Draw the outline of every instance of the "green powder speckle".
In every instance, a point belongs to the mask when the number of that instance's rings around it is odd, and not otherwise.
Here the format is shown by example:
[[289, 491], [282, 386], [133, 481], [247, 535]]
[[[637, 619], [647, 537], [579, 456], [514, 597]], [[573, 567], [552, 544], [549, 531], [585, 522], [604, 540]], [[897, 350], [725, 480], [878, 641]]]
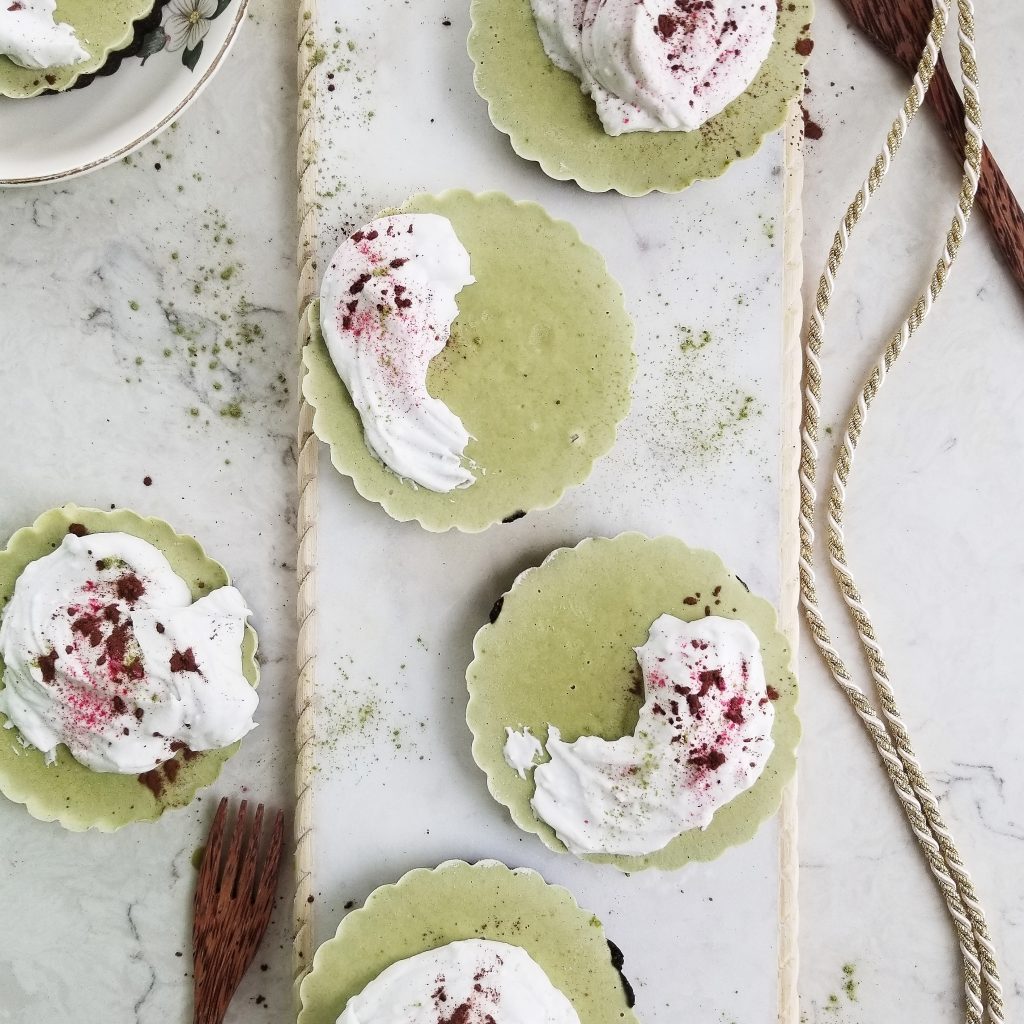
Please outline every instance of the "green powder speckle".
[[139, 311], [140, 307], [139, 303], [135, 300], [129, 300], [129, 306], [132, 311]]
[[240, 404], [236, 402], [232, 402], [222, 407], [219, 414], [223, 417], [228, 417], [234, 419], [238, 419], [242, 416], [243, 412]]
[[641, 372], [657, 381], [652, 400], [644, 408], [636, 424], [655, 457], [681, 474], [694, 476], [709, 466], [727, 462], [735, 456], [754, 451], [749, 430], [750, 424], [764, 414], [753, 382], [733, 379], [728, 372], [729, 360], [724, 357], [723, 348], [736, 342], [727, 330], [677, 324], [675, 330], [676, 345], [662, 350], [661, 357]]
[[201, 867], [205, 852], [205, 846], [199, 846], [193, 853], [191, 857], [191, 863], [194, 869], [198, 871]]
[[705, 329], [698, 332], [692, 327], [685, 325], [678, 325], [677, 330], [680, 337], [680, 348], [683, 352], [700, 350], [710, 345], [713, 339], [710, 331]]
[[845, 963], [842, 968], [842, 972], [844, 977], [843, 986], [843, 990], [845, 994], [850, 1001], [856, 1002], [858, 994], [858, 981], [856, 977], [856, 969], [854, 963]]
[[399, 690], [394, 679], [378, 678], [360, 673], [352, 656], [344, 656], [337, 664], [337, 676], [334, 686], [324, 685], [317, 698], [317, 743], [321, 771], [337, 770], [358, 776], [374, 765], [396, 755], [412, 760], [425, 760], [419, 752], [416, 737], [423, 728], [393, 696]]

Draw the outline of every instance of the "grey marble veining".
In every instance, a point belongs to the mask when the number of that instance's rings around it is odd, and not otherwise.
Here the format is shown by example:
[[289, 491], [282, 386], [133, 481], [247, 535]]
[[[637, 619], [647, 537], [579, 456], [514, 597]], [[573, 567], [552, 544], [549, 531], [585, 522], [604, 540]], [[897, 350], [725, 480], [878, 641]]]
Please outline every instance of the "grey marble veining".
[[[987, 909], [1003, 966], [1008, 1020], [1024, 1012], [1024, 885], [1019, 868], [1024, 856], [1024, 761], [1018, 736], [1024, 705], [1020, 679], [1019, 598], [1024, 558], [1018, 513], [1024, 490], [1018, 469], [1024, 456], [1024, 301], [994, 252], [983, 216], [978, 213], [943, 298], [889, 379], [871, 414], [851, 480], [847, 533], [851, 564], [876, 623], [916, 748]], [[871, 745], [805, 636], [802, 653], [802, 713], [807, 727], [802, 749], [801, 818], [802, 1003], [808, 1024], [961, 1019], [959, 969], [951, 927]], [[930, 271], [952, 214], [958, 169], [930, 112], [925, 109], [857, 234], [837, 291], [826, 341], [824, 422], [840, 432], [855, 388]], [[908, 83], [844, 18], [840, 5], [825, 3], [819, 10], [805, 106], [825, 134], [806, 148], [806, 295], [811, 295], [839, 216], [864, 175]], [[978, 42], [985, 135], [1011, 184], [1024, 195], [1024, 162], [1019, 119], [1024, 8], [979, 6]], [[842, 647], [861, 680], [867, 677], [851, 636], [842, 632]], [[844, 621], [837, 601], [828, 601], [831, 621]], [[833, 595], [827, 568], [820, 588]]]
[[[155, 1024], [191, 1019], [191, 902], [194, 885], [193, 851], [202, 843], [217, 797], [230, 793], [289, 807], [292, 785], [291, 703], [294, 677], [294, 494], [295, 344], [293, 19], [291, 10], [257, 0], [235, 49], [207, 91], [170, 131], [126, 161], [62, 185], [0, 193], [0, 384], [0, 534], [4, 539], [48, 508], [69, 500], [104, 507], [116, 504], [167, 519], [226, 565], [253, 609], [263, 665], [257, 728], [202, 799], [154, 824], [133, 826], [113, 835], [72, 834], [32, 819], [21, 806], [0, 799], [0, 1020], [6, 1024], [70, 1021]], [[286, 874], [271, 930], [228, 1020], [286, 1020], [291, 1010], [291, 880]]]

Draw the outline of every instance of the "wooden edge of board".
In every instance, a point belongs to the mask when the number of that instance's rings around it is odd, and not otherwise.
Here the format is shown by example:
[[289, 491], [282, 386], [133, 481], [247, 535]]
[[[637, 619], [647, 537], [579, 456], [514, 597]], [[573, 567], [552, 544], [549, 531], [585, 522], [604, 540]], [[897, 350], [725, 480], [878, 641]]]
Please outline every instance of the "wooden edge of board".
[[[794, 662], [799, 656], [799, 542], [798, 533], [803, 311], [802, 288], [803, 269], [802, 252], [803, 117], [795, 100], [784, 128], [784, 171], [783, 228], [784, 250], [782, 355], [783, 365], [781, 452], [780, 595], [779, 618], [781, 629], [790, 641]], [[800, 1024], [798, 981], [799, 969], [798, 846], [797, 773], [784, 792], [779, 818], [779, 920], [778, 947], [779, 967], [777, 1016], [779, 1024]]]

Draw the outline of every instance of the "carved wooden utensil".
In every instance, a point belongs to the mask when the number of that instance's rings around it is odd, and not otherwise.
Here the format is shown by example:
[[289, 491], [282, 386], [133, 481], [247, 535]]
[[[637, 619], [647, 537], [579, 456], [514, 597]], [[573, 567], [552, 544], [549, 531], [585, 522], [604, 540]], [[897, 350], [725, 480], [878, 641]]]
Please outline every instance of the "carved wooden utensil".
[[239, 807], [227, 854], [223, 856], [228, 799], [224, 797], [220, 802], [203, 856], [195, 899], [193, 932], [195, 1024], [222, 1024], [229, 1004], [256, 951], [269, 923], [279, 874], [284, 830], [283, 812], [277, 812], [262, 869], [258, 871], [258, 856], [263, 827], [264, 805], [259, 804], [247, 836], [247, 802], [243, 800]]
[[[840, 0], [855, 23], [882, 49], [911, 73], [916, 67], [927, 36], [932, 14], [932, 0]], [[1024, 214], [1009, 185], [987, 147], [985, 147], [977, 200], [987, 216], [998, 246], [1019, 286], [1024, 290]], [[927, 96], [960, 160], [964, 157], [963, 103], [940, 55]]]

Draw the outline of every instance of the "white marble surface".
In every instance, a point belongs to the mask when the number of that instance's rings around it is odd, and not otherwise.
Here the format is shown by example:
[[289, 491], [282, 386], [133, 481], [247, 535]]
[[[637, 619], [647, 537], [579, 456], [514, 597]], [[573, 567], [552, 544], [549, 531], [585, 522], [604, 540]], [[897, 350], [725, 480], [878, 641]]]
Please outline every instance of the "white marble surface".
[[[236, 48], [213, 83], [176, 127], [130, 160], [61, 186], [0, 193], [0, 339], [3, 412], [0, 418], [0, 534], [4, 538], [48, 508], [69, 500], [104, 507], [114, 503], [168, 519], [227, 565], [252, 606], [263, 660], [259, 727], [195, 808], [168, 814], [156, 825], [130, 827], [114, 835], [75, 835], [31, 819], [23, 807], [0, 799], [0, 1020], [6, 1024], [94, 1022], [153, 1024], [191, 1020], [190, 904], [194, 881], [191, 854], [202, 842], [218, 796], [239, 793], [280, 806], [290, 803], [292, 763], [294, 422], [295, 406], [293, 20], [271, 0], [257, 0]], [[287, 1020], [291, 1005], [291, 904], [288, 877], [262, 953], [228, 1016], [230, 1021]], [[238, 401], [241, 416], [220, 415]]]
[[[188, 902], [192, 883], [191, 855], [204, 832], [211, 797], [248, 787], [251, 795], [283, 803], [291, 787], [293, 396], [282, 391], [293, 379], [293, 18], [268, 0], [254, 0], [253, 16], [223, 72], [174, 130], [135, 159], [65, 186], [0, 194], [0, 377], [5, 398], [0, 424], [0, 536], [64, 500], [125, 505], [165, 517], [198, 537], [229, 566], [253, 604], [264, 645], [261, 726], [203, 803], [154, 825], [109, 836], [73, 836], [0, 802], [0, 1023], [189, 1020]], [[877, 619], [915, 737], [991, 913], [1015, 1016], [1024, 1011], [1024, 885], [1020, 871], [1024, 765], [1015, 734], [1024, 706], [1017, 678], [1016, 610], [1024, 547], [1016, 522], [1024, 489], [1015, 470], [1024, 452], [1022, 301], [998, 263], [979, 219], [941, 305], [878, 404], [854, 477], [849, 525], [852, 558]], [[956, 965], [950, 934], [872, 752], [805, 642], [802, 713], [806, 723], [801, 790], [802, 1009], [812, 1023], [958, 1019]], [[838, 295], [831, 337], [829, 422], [835, 423], [885, 328], [894, 324], [937, 250], [956, 174], [938, 131], [924, 115], [861, 235]], [[826, 134], [807, 148], [807, 281], [812, 285], [839, 212], [853, 191], [900, 97], [901, 78], [844, 21], [834, 0], [822, 0], [806, 104]], [[988, 138], [1012, 183], [1024, 192], [1024, 154], [1018, 129], [1024, 8], [982, 8], [979, 27]], [[254, 974], [247, 979], [229, 1021], [289, 1019], [290, 907], [284, 899]], [[233, 373], [189, 366], [188, 344], [162, 310], [171, 301], [188, 314], [181, 328], [202, 344], [262, 328]], [[842, 991], [846, 963], [854, 965], [855, 1000]], [[235, 311], [243, 294], [260, 311], [241, 317]], [[696, 1017], [714, 1024], [733, 1019], [708, 1010]], [[240, 397], [241, 418], [219, 415]], [[240, 267], [222, 286], [218, 274], [229, 265]], [[898, 234], [883, 226], [894, 216], [904, 227]], [[370, 209], [378, 196], [349, 197]], [[710, 531], [700, 541], [729, 547]]]
[[[1024, 820], [1024, 760], [1018, 736], [1024, 705], [1020, 676], [1019, 591], [1024, 559], [1019, 510], [1024, 493], [1018, 469], [1024, 452], [1024, 301], [995, 255], [980, 215], [932, 319], [917, 336], [874, 407], [851, 480], [847, 529], [851, 562], [879, 630], [912, 735], [988, 911], [1003, 963], [1010, 1020], [1024, 1013]], [[805, 637], [803, 651], [801, 824], [802, 1002], [809, 1024], [856, 1024], [874, 1020], [947, 1021], [963, 1019], [952, 933], [870, 745]], [[925, 111], [856, 239], [833, 308], [828, 345], [825, 422], [837, 426], [875, 353], [926, 279], [951, 216], [959, 173], [933, 118]], [[860, 182], [901, 99], [906, 80], [845, 21], [838, 3], [824, 0], [817, 20], [806, 105], [825, 133], [807, 147], [805, 263], [808, 293], [815, 285], [838, 217]], [[1024, 156], [1020, 124], [1021, 58], [1024, 53], [1024, 6], [978, 5], [978, 31], [986, 137], [1018, 195], [1024, 195]], [[856, 1001], [843, 992], [843, 964], [854, 965]], [[860, 673], [863, 667], [848, 639], [844, 646]]]

